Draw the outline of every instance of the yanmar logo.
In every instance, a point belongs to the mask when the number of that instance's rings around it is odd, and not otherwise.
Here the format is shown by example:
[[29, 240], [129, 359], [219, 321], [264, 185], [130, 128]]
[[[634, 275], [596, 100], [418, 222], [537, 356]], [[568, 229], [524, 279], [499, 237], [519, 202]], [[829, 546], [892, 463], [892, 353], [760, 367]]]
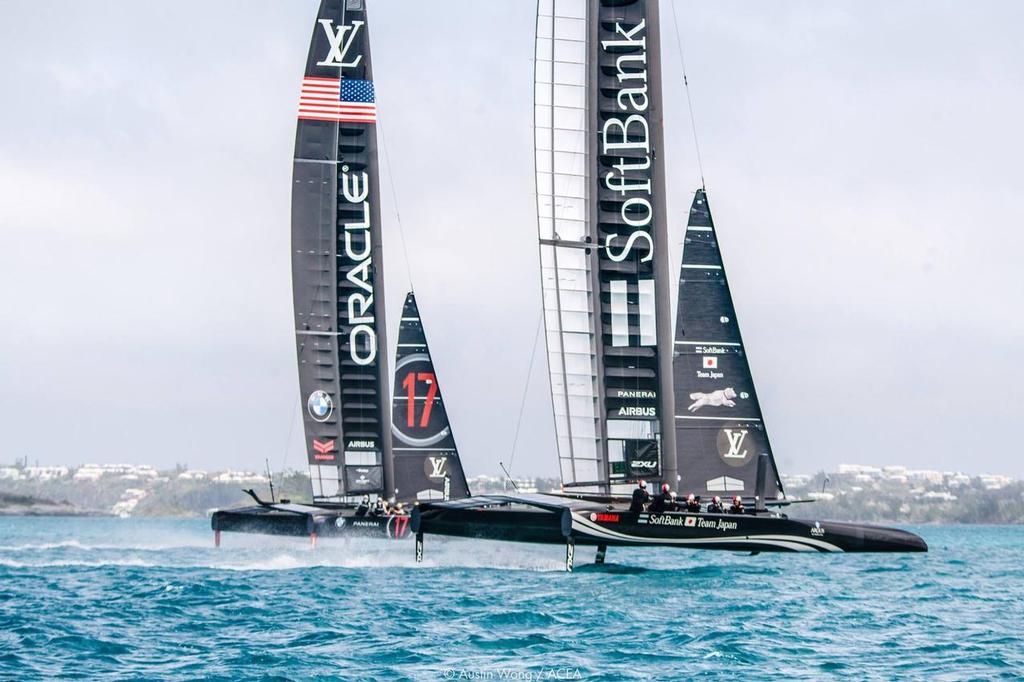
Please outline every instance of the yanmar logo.
[[609, 523], [620, 523], [620, 514], [598, 513], [590, 513], [590, 520], [593, 521]]

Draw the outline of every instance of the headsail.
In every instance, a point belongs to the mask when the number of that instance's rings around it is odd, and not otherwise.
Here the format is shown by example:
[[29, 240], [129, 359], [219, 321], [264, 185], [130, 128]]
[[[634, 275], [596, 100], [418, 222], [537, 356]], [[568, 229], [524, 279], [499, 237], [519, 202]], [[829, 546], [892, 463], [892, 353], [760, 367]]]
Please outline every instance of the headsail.
[[376, 118], [367, 22], [363, 0], [322, 0], [314, 27], [300, 96], [292, 187], [292, 277], [300, 387], [304, 410], [305, 437], [314, 500], [336, 500], [365, 493], [389, 493], [392, 486], [389, 395], [387, 368], [376, 140], [374, 126]]
[[469, 491], [429, 350], [414, 293], [408, 292], [401, 316], [396, 360], [392, 420], [392, 433], [394, 437], [394, 452], [395, 486], [398, 498], [403, 500], [424, 499], [460, 498], [469, 496]]
[[686, 231], [680, 277], [674, 360], [677, 442], [683, 491], [700, 494], [733, 493], [754, 495], [758, 454], [767, 453], [770, 461], [765, 496], [772, 499], [782, 490], [750, 371], [705, 190], [696, 190]]
[[667, 267], [667, 243], [662, 145], [658, 8], [655, 0], [541, 0], [538, 10], [535, 85], [535, 139], [540, 249], [548, 358], [562, 483], [603, 489], [642, 477], [675, 482], [676, 470], [671, 381], [671, 329]]

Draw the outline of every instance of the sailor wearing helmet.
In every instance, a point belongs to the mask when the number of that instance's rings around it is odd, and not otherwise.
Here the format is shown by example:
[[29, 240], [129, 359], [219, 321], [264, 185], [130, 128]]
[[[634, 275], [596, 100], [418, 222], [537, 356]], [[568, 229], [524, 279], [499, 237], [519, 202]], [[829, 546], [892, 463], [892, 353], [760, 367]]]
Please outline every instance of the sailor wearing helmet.
[[639, 480], [637, 489], [634, 490], [632, 496], [632, 500], [629, 511], [638, 513], [644, 511], [646, 505], [650, 502], [651, 497], [646, 488], [647, 484], [644, 480]]
[[670, 488], [668, 483], [662, 484], [659, 494], [655, 495], [649, 507], [648, 512], [660, 514], [666, 512], [671, 498], [670, 495]]

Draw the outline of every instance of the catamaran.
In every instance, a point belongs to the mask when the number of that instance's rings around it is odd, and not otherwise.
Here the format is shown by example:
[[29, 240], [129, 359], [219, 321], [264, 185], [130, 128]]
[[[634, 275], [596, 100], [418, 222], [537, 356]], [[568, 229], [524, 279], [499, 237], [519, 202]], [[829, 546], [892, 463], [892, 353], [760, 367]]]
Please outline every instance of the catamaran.
[[[696, 191], [685, 230], [674, 338], [669, 283], [658, 0], [541, 0], [538, 7], [535, 72], [535, 147], [539, 243], [547, 349], [558, 458], [563, 486], [562, 494], [492, 495], [421, 504], [413, 513], [417, 560], [422, 558], [424, 534], [565, 544], [567, 570], [572, 570], [576, 544], [597, 546], [597, 563], [603, 563], [608, 546], [665, 546], [742, 551], [863, 552], [927, 550], [922, 538], [902, 530], [856, 524], [789, 518], [779, 510], [789, 504], [768, 439], [705, 191]], [[745, 498], [748, 514], [629, 511], [628, 494], [641, 479], [705, 497], [725, 493]]]
[[262, 499], [250, 490], [256, 505], [214, 512], [211, 522], [217, 545], [222, 531], [293, 535], [326, 536], [359, 533], [399, 539], [409, 534], [409, 516], [363, 514], [358, 505], [364, 496], [410, 503], [415, 500], [463, 497], [469, 493], [413, 292], [407, 295], [400, 320], [394, 398], [389, 391], [376, 130], [377, 110], [372, 73], [366, 11], [363, 0], [322, 0], [313, 32], [300, 94], [292, 183], [291, 249], [295, 334], [312, 504]]

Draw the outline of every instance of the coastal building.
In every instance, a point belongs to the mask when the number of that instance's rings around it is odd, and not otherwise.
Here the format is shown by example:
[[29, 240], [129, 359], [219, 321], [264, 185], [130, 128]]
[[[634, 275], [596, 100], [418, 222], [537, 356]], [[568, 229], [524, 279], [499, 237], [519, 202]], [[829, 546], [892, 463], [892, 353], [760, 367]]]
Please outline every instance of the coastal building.
[[212, 477], [213, 481], [219, 483], [247, 484], [254, 483], [265, 483], [267, 479], [264, 475], [246, 471], [237, 471], [229, 469], [219, 473]]
[[70, 472], [67, 466], [29, 466], [22, 469], [22, 473], [25, 478], [44, 481], [64, 478], [68, 476]]
[[158, 475], [157, 471], [152, 465], [116, 464], [102, 464], [88, 463], [79, 468], [75, 473], [73, 478], [77, 481], [95, 481], [107, 476], [117, 476], [124, 480], [155, 479]]
[[0, 480], [19, 480], [23, 478], [20, 468], [14, 467], [0, 467]]

